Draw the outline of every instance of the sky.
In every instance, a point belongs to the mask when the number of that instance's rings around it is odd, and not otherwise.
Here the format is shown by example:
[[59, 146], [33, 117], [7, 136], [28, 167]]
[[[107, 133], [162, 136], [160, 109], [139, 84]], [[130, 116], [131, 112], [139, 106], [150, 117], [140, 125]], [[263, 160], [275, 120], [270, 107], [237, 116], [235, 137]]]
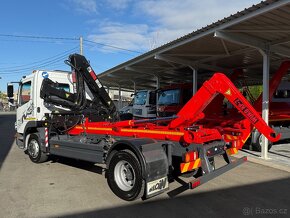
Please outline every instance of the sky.
[[259, 0], [205, 0], [201, 1], [195, 0], [80, 0], [27, 0], [23, 1], [15, 0], [1, 0], [0, 27], [0, 90], [5, 92], [7, 83], [13, 81], [19, 81], [22, 76], [30, 74], [34, 69], [57, 70], [71, 70], [63, 62], [71, 53], [79, 53], [79, 39], [81, 35], [84, 39], [83, 48], [83, 53], [90, 62], [95, 72], [100, 73], [164, 44], [244, 9], [260, 2]]

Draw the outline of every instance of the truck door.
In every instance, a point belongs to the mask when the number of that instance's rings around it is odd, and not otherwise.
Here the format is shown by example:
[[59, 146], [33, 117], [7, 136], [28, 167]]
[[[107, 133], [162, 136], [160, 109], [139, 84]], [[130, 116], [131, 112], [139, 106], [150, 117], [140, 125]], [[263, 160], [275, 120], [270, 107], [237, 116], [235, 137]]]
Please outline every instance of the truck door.
[[32, 97], [32, 82], [33, 81], [29, 80], [22, 83], [19, 88], [18, 97], [18, 106], [16, 118], [16, 122], [17, 132], [19, 133], [23, 133], [24, 131], [25, 126], [28, 121], [33, 120], [35, 119], [34, 115]]

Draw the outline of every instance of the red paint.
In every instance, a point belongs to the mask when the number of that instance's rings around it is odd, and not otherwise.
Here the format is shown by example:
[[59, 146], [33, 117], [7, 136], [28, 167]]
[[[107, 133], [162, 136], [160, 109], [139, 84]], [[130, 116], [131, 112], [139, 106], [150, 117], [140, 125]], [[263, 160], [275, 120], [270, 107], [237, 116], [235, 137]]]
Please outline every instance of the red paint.
[[197, 187], [201, 184], [200, 180], [196, 180], [198, 181], [193, 182], [191, 186], [192, 190], [193, 189]]
[[[270, 140], [275, 141], [279, 140], [280, 136], [274, 137], [270, 136], [275, 132], [262, 120], [260, 116], [229, 79], [223, 74], [219, 73], [215, 73], [211, 79], [205, 82], [201, 88], [197, 92], [177, 114], [177, 118], [173, 120], [166, 126], [158, 126], [153, 123], [137, 123], [133, 120], [116, 122], [85, 122], [86, 133], [97, 134], [106, 134], [116, 136], [121, 136], [141, 138], [146, 137], [161, 140], [169, 140], [184, 143], [194, 143], [201, 144], [216, 140], [224, 140], [224, 135], [233, 130], [237, 133], [239, 140], [241, 140], [243, 136], [250, 133], [252, 129], [250, 127], [254, 126]], [[254, 122], [252, 119], [244, 119], [244, 123], [237, 125], [230, 126], [230, 130], [226, 125], [218, 124], [213, 126], [209, 124], [205, 125], [197, 125], [198, 121], [204, 120], [204, 110], [207, 106], [215, 97], [218, 93], [223, 94], [246, 118], [249, 112], [259, 120]], [[83, 128], [79, 125], [69, 131], [69, 134], [80, 134], [84, 132]], [[234, 102], [237, 98], [247, 109], [247, 113], [243, 112]], [[225, 94], [229, 88], [231, 91], [232, 95], [225, 95]], [[197, 127], [199, 128], [188, 128], [193, 126]]]

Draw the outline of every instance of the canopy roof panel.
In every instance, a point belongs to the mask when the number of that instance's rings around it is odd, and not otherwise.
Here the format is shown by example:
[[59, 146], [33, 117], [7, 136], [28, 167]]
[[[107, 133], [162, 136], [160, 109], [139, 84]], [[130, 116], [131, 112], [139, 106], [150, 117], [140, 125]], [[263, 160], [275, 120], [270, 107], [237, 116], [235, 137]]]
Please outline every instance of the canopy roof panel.
[[236, 69], [242, 69], [249, 80], [255, 79], [257, 83], [262, 82], [262, 57], [259, 50], [270, 50], [271, 54], [271, 75], [275, 71], [283, 60], [290, 59], [290, 0], [267, 0], [244, 10], [191, 33], [175, 40], [106, 71], [100, 74], [99, 77], [106, 86], [120, 86], [125, 89], [133, 89], [135, 81], [137, 89], [156, 89], [156, 77], [159, 77], [161, 86], [167, 85], [173, 83], [188, 82], [192, 81], [192, 68], [198, 69], [198, 84], [207, 79], [216, 71], [220, 71], [229, 74]]

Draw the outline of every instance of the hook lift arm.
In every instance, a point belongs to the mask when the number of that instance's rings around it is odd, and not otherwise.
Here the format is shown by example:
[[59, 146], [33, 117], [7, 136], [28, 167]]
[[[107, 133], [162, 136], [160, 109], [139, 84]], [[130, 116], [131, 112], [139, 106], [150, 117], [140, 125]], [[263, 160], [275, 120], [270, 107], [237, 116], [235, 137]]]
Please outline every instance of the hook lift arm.
[[204, 118], [203, 111], [207, 106], [215, 97], [219, 93], [225, 96], [241, 113], [248, 121], [272, 142], [278, 141], [280, 138], [280, 134], [278, 135], [268, 126], [258, 113], [244, 97], [234, 85], [224, 74], [220, 73], [215, 73], [213, 77], [209, 80], [204, 83], [203, 85], [184, 107], [180, 111], [177, 115], [178, 118], [171, 121], [168, 128], [176, 128], [180, 126], [189, 126], [200, 119]]

